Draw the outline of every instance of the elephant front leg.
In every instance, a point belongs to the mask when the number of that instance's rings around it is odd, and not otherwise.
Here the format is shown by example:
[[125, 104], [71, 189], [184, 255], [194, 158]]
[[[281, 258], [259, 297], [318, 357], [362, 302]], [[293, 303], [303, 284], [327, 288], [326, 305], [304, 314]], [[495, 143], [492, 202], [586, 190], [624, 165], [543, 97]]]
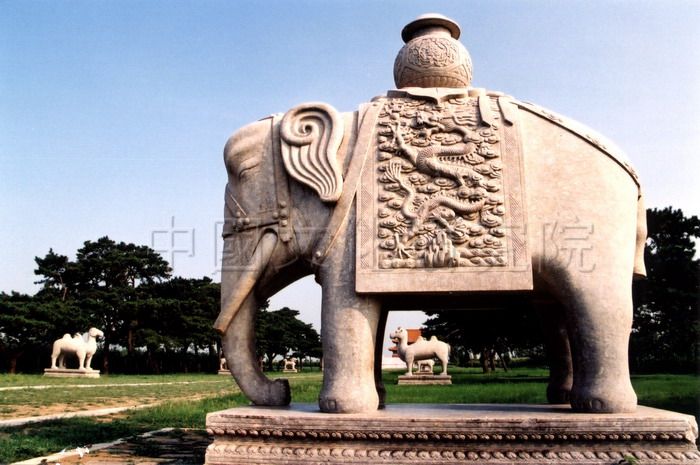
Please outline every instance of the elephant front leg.
[[319, 400], [320, 410], [329, 413], [357, 413], [378, 410], [379, 398], [375, 382], [375, 346], [381, 310], [379, 302], [370, 298], [357, 296], [354, 292], [354, 286], [338, 285], [324, 286], [323, 293], [322, 335], [324, 355], [324, 374], [323, 385]]

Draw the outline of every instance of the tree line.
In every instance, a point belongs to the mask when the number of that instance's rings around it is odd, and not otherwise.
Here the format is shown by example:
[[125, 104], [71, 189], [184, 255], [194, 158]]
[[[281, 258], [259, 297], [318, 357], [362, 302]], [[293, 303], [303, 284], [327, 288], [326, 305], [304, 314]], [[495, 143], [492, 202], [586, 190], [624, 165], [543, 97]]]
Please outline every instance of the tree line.
[[[39, 371], [47, 366], [51, 343], [65, 334], [97, 327], [105, 333], [104, 343], [92, 366], [106, 372], [211, 371], [218, 366], [220, 339], [211, 326], [220, 309], [220, 285], [208, 278], [192, 279], [173, 277], [168, 263], [152, 249], [103, 237], [95, 241], [86, 241], [72, 260], [51, 250], [43, 257], [36, 257], [36, 273], [41, 289], [34, 295], [0, 292], [0, 371]], [[648, 236], [645, 252], [647, 279], [634, 284], [634, 320], [630, 348], [631, 366], [638, 371], [697, 371], [700, 353], [700, 260], [696, 259], [696, 242], [700, 235], [700, 221], [696, 216], [686, 217], [682, 211], [669, 208], [647, 210]], [[484, 371], [495, 368], [497, 353], [503, 364], [512, 352], [543, 364], [545, 353], [538, 320], [530, 303], [515, 299], [500, 311], [436, 312], [424, 324], [424, 334], [437, 336], [452, 345], [452, 361], [462, 365], [469, 364], [471, 355], [479, 355]], [[287, 355], [321, 357], [320, 337], [312, 326], [297, 319], [299, 312], [288, 308], [272, 311], [266, 302], [257, 314], [256, 329], [258, 356], [267, 369], [273, 369], [275, 360]]]
[[[45, 257], [35, 257], [37, 282], [42, 288], [34, 295], [0, 292], [0, 370], [15, 371], [39, 371], [47, 366], [52, 343], [66, 333], [85, 332], [90, 326], [103, 330], [104, 338], [92, 366], [105, 373], [116, 372], [213, 371], [218, 365], [220, 338], [211, 326], [220, 309], [220, 285], [209, 278], [189, 279], [171, 276], [171, 267], [158, 253], [146, 246], [114, 241], [106, 236], [94, 241], [87, 241], [77, 250], [75, 261], [50, 249]], [[277, 355], [316, 355], [320, 350], [320, 338], [312, 326], [298, 320], [299, 311], [286, 308], [271, 312], [265, 304], [258, 315], [259, 322], [257, 335], [262, 357], [271, 356], [269, 366]], [[291, 331], [295, 338], [279, 333], [284, 329]]]

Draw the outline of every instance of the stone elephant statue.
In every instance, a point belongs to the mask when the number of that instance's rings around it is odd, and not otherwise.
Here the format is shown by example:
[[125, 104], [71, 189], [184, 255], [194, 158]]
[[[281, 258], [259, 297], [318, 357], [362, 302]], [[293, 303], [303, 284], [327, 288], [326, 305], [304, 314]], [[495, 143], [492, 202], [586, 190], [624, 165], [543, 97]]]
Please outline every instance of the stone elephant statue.
[[[471, 61], [459, 42], [457, 25], [442, 17], [411, 22], [403, 31], [406, 44], [397, 57], [394, 73], [398, 89], [344, 114], [323, 103], [306, 104], [243, 127], [230, 138], [223, 152], [229, 179], [226, 188], [221, 314], [214, 325], [221, 333], [226, 360], [241, 390], [257, 405], [286, 405], [291, 401], [288, 381], [266, 379], [257, 361], [254, 334], [255, 313], [259, 303], [296, 280], [313, 273], [322, 290], [323, 385], [318, 404], [323, 412], [350, 413], [376, 410], [383, 401], [380, 354], [387, 313], [391, 309], [497, 308], [506, 298], [532, 299], [540, 310], [552, 359], [547, 394], [551, 403], [570, 402], [574, 410], [585, 412], [630, 412], [636, 408], [636, 396], [630, 383], [627, 352], [632, 320], [632, 276], [644, 276], [643, 249], [646, 234], [645, 217], [638, 179], [621, 152], [590, 129], [542, 108], [496, 92], [470, 87]], [[435, 55], [445, 49], [455, 51], [447, 57], [456, 66], [418, 62], [410, 57]], [[411, 48], [436, 46], [433, 55], [412, 54]]]

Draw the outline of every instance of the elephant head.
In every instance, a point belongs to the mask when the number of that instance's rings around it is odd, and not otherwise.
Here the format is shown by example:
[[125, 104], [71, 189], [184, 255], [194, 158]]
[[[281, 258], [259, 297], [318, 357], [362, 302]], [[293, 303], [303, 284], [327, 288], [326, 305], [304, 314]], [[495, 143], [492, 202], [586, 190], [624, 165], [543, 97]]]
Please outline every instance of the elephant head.
[[[224, 247], [222, 269], [222, 310], [214, 326], [223, 336], [224, 353], [231, 371], [242, 390], [254, 403], [262, 405], [287, 405], [291, 399], [287, 380], [271, 381], [264, 376], [257, 362], [254, 335], [255, 313], [260, 303], [292, 282], [313, 272], [314, 265], [323, 254], [322, 249], [329, 247], [332, 237], [323, 238], [327, 225], [333, 216], [334, 205], [341, 196], [343, 184], [341, 169], [344, 159], [337, 160], [346, 121], [332, 107], [321, 103], [311, 103], [294, 108], [283, 117], [275, 115], [242, 128], [230, 138], [224, 149], [224, 157], [228, 175], [225, 197]], [[316, 195], [307, 195], [309, 189], [313, 189]], [[351, 123], [352, 115], [344, 117]]]

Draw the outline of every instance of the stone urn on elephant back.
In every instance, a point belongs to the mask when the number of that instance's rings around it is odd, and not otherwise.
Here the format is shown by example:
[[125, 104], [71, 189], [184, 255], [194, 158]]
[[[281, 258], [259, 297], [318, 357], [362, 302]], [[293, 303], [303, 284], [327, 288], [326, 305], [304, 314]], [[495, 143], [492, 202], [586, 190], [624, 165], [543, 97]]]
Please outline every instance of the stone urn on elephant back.
[[440, 309], [499, 308], [507, 298], [533, 302], [541, 314], [551, 357], [548, 400], [555, 403], [569, 402], [575, 412], [618, 413], [635, 411], [637, 399], [630, 382], [627, 351], [632, 322], [632, 279], [645, 274], [642, 253], [647, 230], [638, 177], [622, 152], [615, 145], [581, 124], [505, 94], [471, 86], [472, 62], [459, 40], [459, 25], [441, 15], [425, 15], [407, 25], [401, 33], [405, 43], [394, 63], [395, 88], [344, 114], [325, 103], [307, 103], [240, 128], [229, 140], [223, 153], [227, 171], [222, 286], [222, 310], [214, 326], [221, 332], [226, 361], [241, 390], [257, 405], [280, 406], [291, 402], [287, 380], [268, 380], [258, 365], [254, 335], [255, 313], [260, 303], [294, 281], [312, 273], [322, 289], [323, 386], [318, 400], [321, 411], [333, 413], [370, 412], [384, 404], [380, 356], [387, 312], [393, 309]]

